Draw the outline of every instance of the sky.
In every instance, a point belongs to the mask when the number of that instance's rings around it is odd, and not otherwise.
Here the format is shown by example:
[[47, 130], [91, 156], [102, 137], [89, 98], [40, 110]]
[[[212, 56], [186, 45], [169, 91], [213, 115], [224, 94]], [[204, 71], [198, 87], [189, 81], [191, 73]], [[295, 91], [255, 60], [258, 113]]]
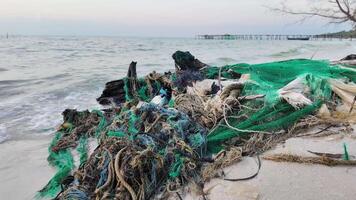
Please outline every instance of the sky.
[[[272, 11], [268, 7], [277, 7], [281, 0], [0, 0], [0, 34], [6, 34], [37, 35], [92, 35], [115, 36], [141, 36], [164, 37], [190, 37], [199, 34], [313, 34], [350, 29], [350, 25], [327, 25], [326, 20], [312, 19], [300, 24], [296, 16], [282, 15]], [[310, 0], [291, 1], [293, 8], [302, 9], [306, 7]]]

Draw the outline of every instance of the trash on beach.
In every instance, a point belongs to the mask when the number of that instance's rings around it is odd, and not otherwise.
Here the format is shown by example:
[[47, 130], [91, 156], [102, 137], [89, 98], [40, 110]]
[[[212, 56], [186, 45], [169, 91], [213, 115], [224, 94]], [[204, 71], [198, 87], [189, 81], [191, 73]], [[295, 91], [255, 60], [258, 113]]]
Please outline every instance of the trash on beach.
[[288, 162], [297, 163], [312, 164], [316, 164], [330, 166], [335, 166], [339, 165], [348, 166], [356, 166], [356, 160], [349, 160], [337, 159], [326, 156], [323, 155], [318, 157], [310, 156], [301, 156], [289, 154], [274, 154], [276, 155], [271, 155], [263, 157], [263, 159], [278, 162]]
[[[80, 111], [67, 109], [63, 113], [63, 124], [59, 127], [49, 148], [48, 162], [57, 169], [57, 173], [39, 193], [38, 197], [51, 197], [57, 199], [125, 199], [129, 200], [160, 199], [167, 199], [172, 196], [181, 197], [187, 190], [187, 185], [193, 185], [204, 197], [204, 183], [215, 177], [221, 176], [220, 170], [241, 160], [243, 156], [257, 156], [265, 151], [313, 126], [322, 125], [332, 126], [341, 123], [345, 126], [353, 121], [347, 116], [355, 116], [355, 110], [348, 111], [356, 106], [353, 100], [356, 95], [356, 69], [347, 65], [333, 64], [326, 61], [299, 59], [259, 64], [238, 64], [219, 67], [208, 66], [187, 52], [178, 51], [172, 55], [175, 62], [175, 71], [163, 73], [153, 72], [143, 77], [137, 77], [135, 61], [130, 64], [127, 76], [119, 80], [108, 82], [102, 94], [96, 101], [105, 106], [104, 110]], [[323, 157], [303, 158], [291, 155], [281, 155], [268, 158], [274, 160], [333, 165], [350, 163], [355, 161]], [[89, 138], [96, 138], [98, 147], [89, 155], [88, 150]], [[80, 163], [75, 165], [72, 154], [73, 150], [78, 152]], [[338, 121], [331, 120], [334, 113], [339, 115]], [[345, 105], [348, 109], [340, 110]]]

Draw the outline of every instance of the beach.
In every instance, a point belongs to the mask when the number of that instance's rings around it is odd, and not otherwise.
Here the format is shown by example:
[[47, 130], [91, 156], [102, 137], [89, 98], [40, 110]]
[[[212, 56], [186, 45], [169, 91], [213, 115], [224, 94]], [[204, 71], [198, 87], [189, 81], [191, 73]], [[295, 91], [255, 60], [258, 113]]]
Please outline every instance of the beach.
[[[288, 199], [293, 200], [306, 199], [304, 200], [325, 199], [332, 200], [353, 199], [356, 194], [354, 189], [356, 172], [355, 167], [348, 167], [340, 166], [332, 167], [317, 165], [311, 165], [292, 163], [280, 163], [263, 160], [261, 170], [257, 177], [251, 180], [238, 182], [230, 182], [219, 179], [214, 179], [205, 185], [205, 190], [209, 192], [208, 198], [212, 200], [224, 199], [229, 200], [239, 199], [244, 200], [254, 200], [256, 199], [263, 200]], [[46, 158], [48, 145], [50, 138], [37, 139], [15, 140], [6, 142], [1, 145], [0, 157], [1, 161], [0, 168], [0, 175], [2, 178], [0, 190], [1, 196], [7, 199], [34, 199], [36, 191], [40, 190], [54, 174], [55, 170], [48, 165]], [[350, 155], [356, 155], [356, 136], [355, 132], [351, 134], [342, 135], [334, 135], [322, 138], [293, 138], [288, 140], [285, 144], [281, 144], [275, 149], [267, 152], [260, 156], [278, 153], [291, 153], [301, 155], [308, 155], [307, 150], [334, 153], [342, 153], [342, 145], [345, 141], [349, 147], [349, 151]], [[256, 172], [257, 168], [256, 158], [249, 157], [223, 170], [228, 178], [239, 178], [246, 177]], [[187, 200], [193, 200], [201, 197], [188, 194], [184, 199]]]
[[[307, 200], [324, 199], [334, 200], [343, 199], [353, 199], [356, 194], [354, 189], [356, 170], [354, 167], [342, 167], [344, 166], [331, 167], [319, 165], [292, 163], [284, 163], [262, 160], [262, 166], [259, 175], [253, 179], [247, 181], [231, 182], [218, 179], [214, 179], [205, 186], [206, 189], [212, 188], [208, 197], [216, 200], [221, 199], [232, 200], [236, 199], [247, 200], [266, 200], [283, 199], [296, 200], [303, 199]], [[294, 138], [287, 140], [285, 144], [281, 144], [276, 148], [261, 155], [271, 155], [277, 153], [286, 153], [305, 156], [312, 156], [307, 151], [342, 153], [342, 145], [345, 141], [350, 147], [350, 155], [356, 153], [355, 144], [356, 146], [355, 133], [351, 135], [343, 137], [337, 136], [331, 136], [323, 138]], [[236, 164], [224, 169], [227, 178], [241, 178], [246, 177], [255, 173], [257, 169], [257, 158], [247, 158]], [[196, 197], [186, 198], [189, 199], [196, 199]]]
[[[203, 41], [191, 39], [134, 38], [86, 37], [20, 37], [0, 42], [0, 56], [4, 58], [0, 62], [0, 89], [1, 93], [0, 108], [0, 161], [0, 196], [9, 199], [33, 199], [37, 191], [41, 189], [56, 171], [49, 166], [46, 159], [48, 155], [47, 148], [56, 129], [62, 121], [61, 113], [65, 108], [88, 109], [102, 108], [95, 100], [103, 90], [105, 82], [121, 78], [126, 74], [128, 64], [133, 60], [138, 61], [138, 75], [144, 75], [154, 70], [162, 72], [175, 69], [170, 55], [177, 49], [188, 50], [208, 64], [218, 66], [243, 62], [248, 63], [256, 63], [297, 58], [307, 58], [337, 60], [355, 51], [356, 45], [353, 41], [310, 41], [306, 42], [272, 41]], [[216, 179], [207, 184], [205, 188], [211, 188], [209, 198], [214, 199], [302, 199], [352, 199], [356, 194], [354, 189], [356, 170], [351, 167], [330, 167], [315, 165], [277, 163], [262, 160], [261, 173], [255, 178], [245, 182], [228, 182]], [[306, 155], [308, 150], [335, 153], [342, 153], [342, 146], [344, 142], [348, 144], [350, 155], [356, 155], [355, 131], [351, 134], [333, 135], [321, 138], [305, 138], [291, 139], [266, 154], [280, 152]], [[225, 170], [229, 177], [244, 177], [256, 170], [255, 158], [247, 158]], [[185, 199], [197, 199], [188, 195]]]
[[35, 199], [36, 191], [40, 190], [54, 174], [55, 170], [48, 166], [46, 158], [48, 153], [47, 150], [50, 139], [51, 138], [36, 139], [14, 140], [1, 144], [0, 158], [1, 160], [0, 172], [2, 179], [0, 193], [2, 198], [9, 199]]

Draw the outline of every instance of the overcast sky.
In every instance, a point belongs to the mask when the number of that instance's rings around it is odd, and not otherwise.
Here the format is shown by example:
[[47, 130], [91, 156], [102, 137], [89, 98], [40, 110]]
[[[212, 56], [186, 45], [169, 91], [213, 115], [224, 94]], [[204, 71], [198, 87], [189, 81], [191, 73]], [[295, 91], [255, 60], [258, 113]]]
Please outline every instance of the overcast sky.
[[[189, 37], [198, 34], [248, 33], [259, 34], [277, 33], [282, 34], [310, 34], [343, 30], [351, 27], [347, 25], [338, 26], [332, 25], [326, 25], [326, 21], [315, 19], [302, 24], [295, 23], [298, 19], [294, 16], [286, 16], [275, 13], [266, 8], [276, 6], [280, 0], [0, 0], [0, 35], [8, 32], [12, 34], [35, 35], [106, 35], [129, 36], [179, 36]], [[306, 0], [294, 0], [294, 8], [303, 9], [306, 5]]]

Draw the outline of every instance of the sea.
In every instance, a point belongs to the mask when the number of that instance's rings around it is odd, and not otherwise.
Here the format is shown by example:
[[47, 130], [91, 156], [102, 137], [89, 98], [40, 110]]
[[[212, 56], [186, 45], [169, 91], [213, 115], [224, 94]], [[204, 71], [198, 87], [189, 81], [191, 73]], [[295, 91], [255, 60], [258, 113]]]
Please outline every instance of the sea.
[[158, 38], [126, 37], [95, 37], [73, 36], [12, 36], [8, 38], [0, 36], [0, 143], [6, 143], [7, 141], [39, 138], [53, 134], [62, 120], [61, 114], [64, 109], [69, 108], [82, 110], [87, 109], [101, 109], [100, 105], [96, 102], [96, 98], [100, 96], [106, 82], [119, 79], [126, 75], [128, 66], [131, 61], [137, 61], [138, 76], [143, 76], [152, 71], [162, 72], [174, 70], [174, 62], [171, 55], [177, 50], [188, 51], [203, 62], [213, 66], [220, 66], [239, 63], [256, 63], [271, 62], [290, 59], [303, 58], [323, 60], [338, 60], [349, 54], [356, 53], [356, 41], [344, 40], [295, 41], [267, 40], [200, 40], [192, 38]]

